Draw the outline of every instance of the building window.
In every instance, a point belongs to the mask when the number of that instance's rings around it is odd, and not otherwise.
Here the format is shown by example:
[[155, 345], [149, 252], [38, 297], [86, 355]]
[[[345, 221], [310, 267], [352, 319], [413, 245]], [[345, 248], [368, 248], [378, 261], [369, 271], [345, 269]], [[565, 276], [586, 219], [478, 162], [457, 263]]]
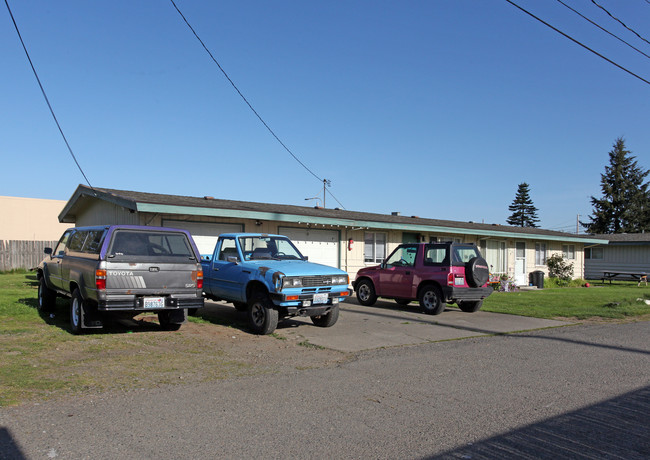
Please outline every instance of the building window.
[[504, 241], [486, 240], [482, 240], [480, 244], [482, 254], [488, 263], [488, 265], [492, 274], [505, 274], [507, 271], [506, 261], [507, 263], [506, 242]]
[[603, 260], [604, 258], [604, 249], [601, 247], [596, 247], [592, 248], [585, 248], [585, 259], [598, 260]]
[[382, 233], [378, 233], [366, 232], [364, 240], [364, 261], [367, 263], [382, 263], [386, 256], [386, 234]]
[[536, 243], [535, 246], [535, 265], [540, 266], [542, 266], [546, 264], [546, 244], [544, 243]]
[[563, 245], [562, 248], [562, 254], [564, 259], [573, 260], [575, 260], [575, 245]]

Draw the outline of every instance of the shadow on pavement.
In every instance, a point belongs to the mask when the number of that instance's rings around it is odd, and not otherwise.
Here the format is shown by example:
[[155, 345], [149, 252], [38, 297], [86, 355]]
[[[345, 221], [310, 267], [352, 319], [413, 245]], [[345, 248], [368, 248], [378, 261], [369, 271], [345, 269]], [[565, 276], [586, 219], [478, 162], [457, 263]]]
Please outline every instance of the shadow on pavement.
[[650, 440], [648, 429], [650, 425], [650, 387], [645, 387], [615, 398], [578, 410], [574, 411], [500, 435], [428, 458], [433, 460], [458, 459], [532, 458], [539, 459], [650, 459]]
[[13, 460], [22, 460], [26, 459], [22, 451], [15, 441], [10, 431], [6, 428], [0, 426], [0, 459]]

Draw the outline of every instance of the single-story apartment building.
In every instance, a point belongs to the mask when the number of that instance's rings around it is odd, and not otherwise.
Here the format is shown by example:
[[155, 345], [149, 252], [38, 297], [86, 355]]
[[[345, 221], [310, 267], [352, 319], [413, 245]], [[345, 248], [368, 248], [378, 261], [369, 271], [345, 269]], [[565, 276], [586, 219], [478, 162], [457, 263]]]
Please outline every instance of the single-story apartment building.
[[591, 279], [600, 279], [605, 271], [611, 272], [650, 273], [650, 234], [646, 233], [628, 234], [617, 234], [597, 235], [598, 239], [608, 240], [608, 245], [592, 245], [585, 247], [585, 277]]
[[555, 253], [562, 253], [574, 266], [574, 277], [584, 277], [584, 249], [595, 244], [607, 244], [608, 240], [535, 228], [524, 228], [493, 224], [451, 221], [401, 215], [397, 213], [381, 214], [314, 207], [223, 200], [208, 196], [194, 197], [97, 188], [80, 184], [58, 217], [59, 221], [77, 226], [120, 224], [167, 226], [190, 230], [202, 254], [211, 253], [218, 235], [225, 232], [251, 232], [276, 233], [289, 236], [303, 254], [313, 261], [337, 267], [347, 271], [352, 280], [360, 268], [381, 263], [395, 247], [404, 242], [458, 241], [477, 244], [495, 274], [507, 275], [521, 285], [528, 285], [528, 274], [537, 270], [547, 271], [545, 264], [546, 258]]

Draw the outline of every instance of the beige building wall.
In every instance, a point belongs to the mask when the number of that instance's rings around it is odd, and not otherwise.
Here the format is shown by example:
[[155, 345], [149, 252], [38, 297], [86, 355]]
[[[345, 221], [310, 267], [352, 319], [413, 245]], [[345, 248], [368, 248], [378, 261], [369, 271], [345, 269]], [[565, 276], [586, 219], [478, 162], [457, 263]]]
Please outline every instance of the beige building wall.
[[58, 216], [68, 201], [0, 196], [0, 240], [54, 241], [59, 239], [64, 230], [73, 225], [65, 223], [59, 223]]

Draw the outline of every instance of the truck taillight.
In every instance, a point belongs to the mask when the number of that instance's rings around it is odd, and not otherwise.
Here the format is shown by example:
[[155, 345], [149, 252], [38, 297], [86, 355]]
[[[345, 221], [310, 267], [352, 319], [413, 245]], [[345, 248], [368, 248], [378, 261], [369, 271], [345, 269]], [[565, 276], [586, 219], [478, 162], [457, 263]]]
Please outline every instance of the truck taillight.
[[198, 289], [202, 289], [203, 287], [203, 271], [197, 271], [196, 274], [196, 284]]
[[449, 286], [453, 286], [454, 284], [454, 274], [452, 273], [448, 273], [447, 280], [448, 287]]
[[101, 269], [97, 269], [95, 272], [95, 280], [96, 288], [99, 290], [105, 290], [106, 288], [106, 270]]

